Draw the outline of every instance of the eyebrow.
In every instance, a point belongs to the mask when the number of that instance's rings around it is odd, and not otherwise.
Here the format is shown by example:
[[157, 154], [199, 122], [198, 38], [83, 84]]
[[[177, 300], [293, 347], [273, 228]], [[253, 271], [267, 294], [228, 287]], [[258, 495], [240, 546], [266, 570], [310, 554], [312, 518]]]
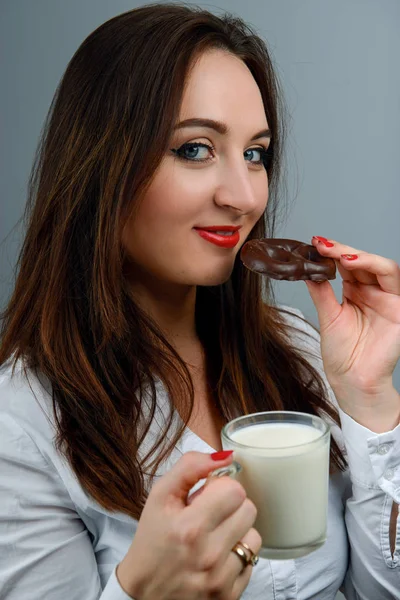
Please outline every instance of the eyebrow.
[[[229, 130], [228, 126], [222, 122], [209, 119], [195, 118], [190, 118], [192, 119], [187, 119], [178, 123], [174, 128], [175, 131], [183, 128], [192, 127], [202, 127], [212, 129], [222, 135], [227, 134]], [[253, 136], [250, 141], [254, 141], [260, 138], [264, 137], [271, 138], [271, 132], [268, 128], [260, 131]]]

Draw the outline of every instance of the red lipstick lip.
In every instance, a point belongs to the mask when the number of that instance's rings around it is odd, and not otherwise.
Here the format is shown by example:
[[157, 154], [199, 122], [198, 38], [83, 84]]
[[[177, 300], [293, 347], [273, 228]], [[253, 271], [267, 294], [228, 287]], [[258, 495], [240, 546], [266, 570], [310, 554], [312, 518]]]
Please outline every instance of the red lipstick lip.
[[[212, 227], [207, 227], [207, 229], [196, 227], [194, 229], [202, 238], [211, 243], [222, 248], [232, 249], [238, 244], [240, 240], [240, 236], [239, 231], [240, 227], [224, 226], [214, 226]], [[216, 231], [221, 231], [231, 232], [231, 235], [228, 236], [224, 235], [219, 235]]]
[[242, 226], [219, 225], [221, 226], [216, 225], [215, 226], [197, 227], [194, 228], [197, 230], [201, 230], [214, 232], [217, 231], [230, 231], [234, 232], [238, 231], [241, 227]]

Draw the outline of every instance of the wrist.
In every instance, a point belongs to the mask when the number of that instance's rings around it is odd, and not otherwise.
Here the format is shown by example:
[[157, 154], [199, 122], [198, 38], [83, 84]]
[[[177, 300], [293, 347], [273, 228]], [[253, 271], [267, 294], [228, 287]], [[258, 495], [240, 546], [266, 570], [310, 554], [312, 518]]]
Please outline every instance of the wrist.
[[357, 391], [353, 388], [349, 390], [334, 390], [338, 402], [341, 409], [348, 415], [361, 425], [375, 433], [382, 433], [393, 430], [400, 422], [400, 394], [391, 386], [367, 392], [361, 392]]
[[132, 566], [125, 558], [117, 565], [115, 573], [118, 582], [123, 591], [133, 600], [138, 600], [143, 597], [143, 584], [138, 577], [137, 578], [133, 572], [132, 574]]

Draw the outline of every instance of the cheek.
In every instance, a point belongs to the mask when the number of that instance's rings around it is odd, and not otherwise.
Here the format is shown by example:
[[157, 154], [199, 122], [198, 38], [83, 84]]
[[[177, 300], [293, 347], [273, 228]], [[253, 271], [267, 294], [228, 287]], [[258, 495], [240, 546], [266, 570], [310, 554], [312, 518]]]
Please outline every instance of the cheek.
[[171, 165], [167, 173], [161, 171], [156, 176], [133, 215], [128, 221], [124, 229], [122, 240], [124, 246], [132, 257], [142, 256], [144, 252], [152, 253], [161, 247], [171, 250], [176, 244], [176, 240], [181, 239], [183, 244], [182, 232], [189, 231], [196, 223], [204, 205], [204, 200], [211, 185], [205, 176], [202, 180], [193, 178], [193, 173], [183, 169], [178, 174]]
[[174, 166], [169, 166], [169, 170], [164, 177], [161, 172], [150, 187], [137, 213], [137, 221], [155, 226], [168, 222], [172, 225], [187, 222], [197, 218], [199, 213], [204, 207], [205, 198], [209, 198], [212, 193], [214, 183], [212, 178], [196, 171]]

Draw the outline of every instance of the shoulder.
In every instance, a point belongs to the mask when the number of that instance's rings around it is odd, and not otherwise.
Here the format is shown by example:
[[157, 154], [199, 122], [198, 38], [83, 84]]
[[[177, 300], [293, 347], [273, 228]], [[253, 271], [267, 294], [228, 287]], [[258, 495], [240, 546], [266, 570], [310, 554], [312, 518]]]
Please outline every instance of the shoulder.
[[77, 485], [75, 477], [65, 457], [57, 450], [55, 441], [57, 433], [54, 416], [51, 385], [43, 376], [36, 374], [24, 367], [22, 361], [17, 361], [14, 367], [10, 362], [0, 366], [0, 460], [10, 464], [29, 465], [32, 472], [36, 470], [53, 474], [56, 479], [62, 481], [66, 489], [73, 492]]
[[55, 432], [51, 387], [49, 383], [24, 367], [22, 361], [17, 361], [14, 366], [10, 361], [0, 367], [0, 414], [3, 421], [13, 422], [30, 436], [34, 442], [42, 443], [46, 440], [52, 442]]
[[[38, 478], [51, 478], [53, 488], [57, 490], [57, 496], [67, 503], [71, 499], [74, 506], [84, 511], [93, 504], [92, 500], [81, 486], [66, 457], [57, 449], [56, 442], [57, 432], [53, 408], [52, 389], [49, 381], [40, 374], [35, 374], [18, 361], [13, 369], [10, 363], [0, 366], [0, 480], [3, 473], [1, 464], [15, 465], [18, 471], [24, 466], [28, 468], [27, 473]], [[17, 479], [14, 485], [19, 485]]]
[[30, 465], [31, 470], [45, 470], [65, 479], [65, 474], [69, 469], [65, 459], [57, 450], [55, 441], [57, 432], [55, 424], [51, 387], [49, 383], [42, 377], [25, 368], [23, 363], [19, 360], [15, 364], [7, 363], [0, 367], [0, 460], [21, 465]]

